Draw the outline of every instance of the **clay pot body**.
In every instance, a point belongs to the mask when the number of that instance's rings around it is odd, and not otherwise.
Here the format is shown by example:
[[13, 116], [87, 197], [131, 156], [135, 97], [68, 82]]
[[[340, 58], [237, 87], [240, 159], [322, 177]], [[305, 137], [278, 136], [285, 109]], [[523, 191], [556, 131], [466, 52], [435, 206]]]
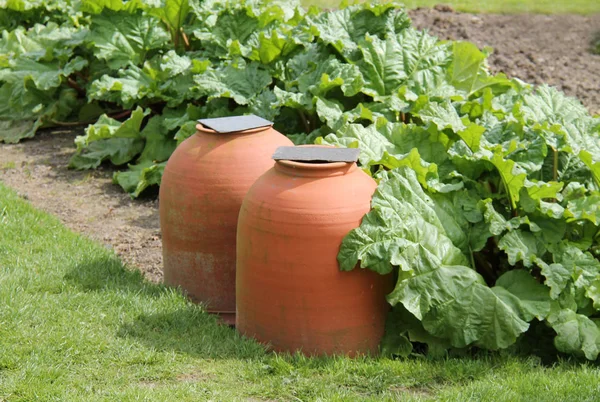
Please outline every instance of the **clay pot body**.
[[272, 154], [278, 146], [292, 145], [291, 141], [270, 127], [265, 127], [232, 133], [217, 133], [198, 124], [196, 134], [185, 140], [175, 151], [165, 167], [159, 194], [160, 200], [159, 207], [163, 250], [164, 284], [181, 287], [193, 301], [205, 303], [209, 312], [220, 314], [224, 321], [233, 324], [235, 320], [235, 270], [236, 230], [239, 211], [245, 194], [258, 177], [273, 166]]
[[302, 351], [306, 355], [376, 353], [383, 333], [386, 315], [389, 308], [384, 296], [392, 289], [391, 276], [383, 276], [371, 271], [358, 268], [349, 272], [340, 272], [337, 257], [344, 236], [359, 225], [363, 215], [369, 211], [371, 198], [377, 184], [353, 163], [328, 163], [316, 164], [280, 161], [251, 187], [240, 210], [237, 239], [237, 306], [236, 327], [243, 334], [268, 344], [276, 351]]

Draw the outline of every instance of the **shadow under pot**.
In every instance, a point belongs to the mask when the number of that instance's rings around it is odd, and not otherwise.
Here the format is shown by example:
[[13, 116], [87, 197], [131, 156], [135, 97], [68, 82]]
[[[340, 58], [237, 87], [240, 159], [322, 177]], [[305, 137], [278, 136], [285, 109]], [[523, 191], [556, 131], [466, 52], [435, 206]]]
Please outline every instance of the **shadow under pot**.
[[349, 272], [340, 272], [337, 257], [344, 236], [359, 225], [363, 216], [369, 211], [371, 198], [377, 184], [353, 162], [321, 162], [278, 160], [274, 167], [259, 178], [246, 195], [239, 216], [237, 238], [237, 306], [236, 327], [244, 335], [254, 338], [278, 351], [301, 352], [308, 355], [356, 354], [376, 354], [384, 331], [386, 315], [390, 308], [384, 296], [392, 290], [392, 277], [359, 268]]
[[244, 196], [256, 179], [273, 166], [272, 154], [278, 146], [291, 144], [290, 140], [273, 129], [270, 125], [232, 132], [219, 132], [198, 124], [196, 133], [182, 143], [171, 156], [165, 168], [160, 188], [159, 201], [160, 222], [162, 233], [164, 284], [179, 287], [194, 301], [205, 304], [208, 312], [219, 314], [224, 322], [231, 325], [235, 324], [235, 260], [237, 219]]

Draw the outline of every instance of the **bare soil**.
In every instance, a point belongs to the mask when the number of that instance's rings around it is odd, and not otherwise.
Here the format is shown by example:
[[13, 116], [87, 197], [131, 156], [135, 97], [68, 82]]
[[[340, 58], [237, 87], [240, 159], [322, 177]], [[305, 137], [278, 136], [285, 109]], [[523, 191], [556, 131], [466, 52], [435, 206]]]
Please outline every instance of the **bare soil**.
[[45, 131], [37, 133], [36, 138], [14, 145], [0, 144], [0, 180], [17, 191], [20, 196], [28, 200], [35, 206], [59, 217], [66, 226], [104, 244], [115, 251], [126, 263], [141, 270], [148, 279], [157, 282], [162, 278], [161, 266], [162, 262], [158, 204], [156, 194], [145, 197], [140, 200], [133, 200], [116, 185], [111, 182], [114, 169], [104, 166], [92, 171], [75, 171], [67, 168], [69, 160], [75, 151], [74, 142], [75, 136], [83, 133], [74, 131]]
[[592, 41], [600, 31], [600, 14], [590, 16], [572, 15], [539, 15], [533, 14], [511, 15], [485, 14], [477, 15], [453, 12], [448, 6], [436, 6], [434, 10], [422, 8], [414, 10], [409, 13], [415, 27], [419, 29], [427, 29], [429, 33], [441, 39], [462, 40], [473, 42], [480, 48], [488, 46], [493, 48], [493, 52], [489, 59], [489, 64], [493, 72], [501, 72], [529, 83], [538, 84], [547, 83], [581, 100], [591, 113], [600, 115], [600, 55], [591, 53]]
[[[105, 166], [93, 171], [81, 172], [67, 169], [68, 160], [75, 151], [73, 140], [79, 131], [43, 131], [31, 140], [16, 145], [0, 144], [0, 180], [14, 189], [35, 206], [56, 215], [70, 228], [103, 243], [114, 250], [128, 264], [141, 270], [149, 280], [157, 282], [162, 279], [161, 241], [156, 193], [148, 195], [142, 199], [133, 200], [111, 181], [114, 168]], [[545, 16], [539, 15], [477, 15], [456, 13], [446, 7], [438, 7], [434, 10], [420, 8], [409, 13], [418, 29], [426, 29], [442, 39], [467, 40], [476, 43], [479, 47], [490, 46], [496, 50], [489, 59], [491, 69], [533, 83], [548, 83], [580, 99], [592, 113], [600, 113], [600, 56], [589, 53], [590, 42], [600, 27], [600, 15], [588, 16], [564, 15]]]

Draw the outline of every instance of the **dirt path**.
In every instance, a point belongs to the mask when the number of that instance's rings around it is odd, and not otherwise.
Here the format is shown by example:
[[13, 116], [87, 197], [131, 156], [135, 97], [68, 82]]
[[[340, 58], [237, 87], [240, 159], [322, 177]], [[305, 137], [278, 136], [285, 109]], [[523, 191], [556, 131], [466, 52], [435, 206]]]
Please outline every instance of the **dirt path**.
[[[72, 171], [66, 168], [69, 158], [74, 152], [73, 141], [77, 132], [58, 132], [52, 133], [45, 131], [31, 140], [15, 145], [0, 144], [0, 181], [15, 189], [35, 206], [56, 215], [70, 228], [101, 242], [114, 249], [127, 263], [140, 269], [152, 281], [161, 281], [161, 244], [156, 195], [133, 201], [111, 181], [113, 170], [105, 168], [87, 172]], [[493, 71], [502, 71], [511, 76], [535, 83], [547, 82], [560, 88], [570, 95], [579, 97], [590, 111], [600, 113], [600, 56], [586, 52], [592, 37], [600, 28], [600, 15], [590, 17], [525, 15], [517, 16], [462, 14], [437, 10], [420, 10], [410, 12], [414, 23], [419, 29], [427, 28], [442, 39], [473, 40], [479, 47], [492, 46], [496, 50], [489, 60]]]
[[0, 144], [0, 180], [15, 190], [24, 198], [28, 199], [33, 205], [59, 217], [65, 225], [73, 230], [84, 234], [112, 248], [125, 262], [142, 270], [148, 279], [158, 281], [162, 278], [161, 265], [162, 261], [157, 202], [156, 196], [134, 201], [116, 185], [112, 184], [112, 176], [113, 170], [105, 168], [82, 172], [67, 169], [68, 160], [75, 151], [73, 141], [78, 132], [40, 132], [33, 140], [14, 145]]

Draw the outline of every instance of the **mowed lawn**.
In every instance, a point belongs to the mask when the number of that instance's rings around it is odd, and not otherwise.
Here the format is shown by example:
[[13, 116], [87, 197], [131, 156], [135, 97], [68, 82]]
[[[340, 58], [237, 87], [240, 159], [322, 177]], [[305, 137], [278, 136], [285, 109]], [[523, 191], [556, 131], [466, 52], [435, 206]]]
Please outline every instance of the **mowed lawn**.
[[[438, 4], [446, 4], [458, 11], [478, 13], [484, 12], [493, 13], [532, 13], [555, 14], [565, 13], [586, 14], [600, 13], [600, 1], [598, 0], [529, 0], [455, 0], [446, 1], [440, 0], [407, 0], [402, 2], [410, 9], [420, 7], [432, 7]], [[327, 8], [333, 8], [338, 6], [342, 0], [301, 0], [304, 5], [315, 5]]]
[[420, 355], [404, 359], [381, 357], [347, 358], [343, 357], [313, 358], [268, 353], [257, 343], [242, 338], [232, 329], [220, 325], [200, 307], [190, 303], [177, 291], [146, 282], [138, 272], [128, 268], [108, 249], [69, 231], [55, 218], [34, 208], [0, 183], [0, 401], [96, 401], [172, 400], [185, 401], [285, 400], [294, 401], [444, 400], [543, 401], [592, 401], [600, 399], [600, 371], [595, 364], [566, 360], [545, 367], [537, 357], [521, 358], [496, 353], [432, 360]]

